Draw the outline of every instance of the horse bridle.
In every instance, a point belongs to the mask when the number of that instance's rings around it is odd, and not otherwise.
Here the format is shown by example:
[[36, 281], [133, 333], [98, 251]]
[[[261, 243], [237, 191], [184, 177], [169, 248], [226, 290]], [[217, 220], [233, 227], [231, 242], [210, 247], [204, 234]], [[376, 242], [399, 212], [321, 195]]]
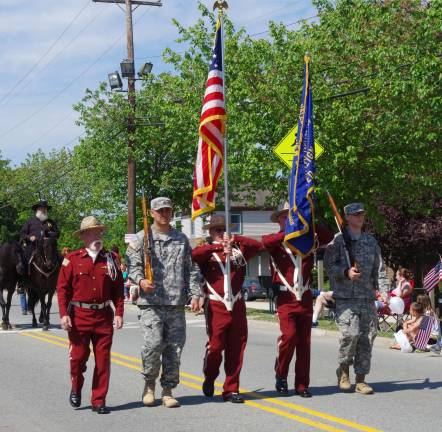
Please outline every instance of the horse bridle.
[[[33, 266], [37, 269], [37, 271], [43, 275], [47, 278], [50, 276], [57, 270], [58, 266], [57, 264], [48, 272], [46, 272], [39, 267], [35, 262], [36, 261], [32, 261]], [[43, 257], [43, 261], [44, 265], [49, 266], [48, 264], [49, 264], [47, 257], [46, 252], [44, 247], [41, 247]], [[43, 238], [43, 240], [45, 239], [47, 238]]]
[[47, 278], [53, 274], [58, 267], [57, 265], [55, 266], [54, 267], [50, 272], [46, 272], [44, 271], [33, 261], [32, 263], [35, 268], [36, 268], [38, 272], [45, 276]]

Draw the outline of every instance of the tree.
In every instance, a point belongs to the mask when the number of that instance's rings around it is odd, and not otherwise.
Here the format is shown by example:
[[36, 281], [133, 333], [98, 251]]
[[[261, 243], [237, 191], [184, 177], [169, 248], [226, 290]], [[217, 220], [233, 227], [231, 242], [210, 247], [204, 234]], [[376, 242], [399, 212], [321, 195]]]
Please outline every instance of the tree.
[[[393, 249], [395, 221], [403, 224], [414, 218], [433, 220], [438, 216], [432, 204], [441, 197], [442, 147], [440, 142], [442, 115], [442, 94], [440, 90], [440, 47], [442, 22], [441, 3], [412, 0], [369, 1], [365, 0], [316, 0], [319, 18], [294, 30], [277, 23], [270, 23], [268, 35], [257, 39], [227, 20], [225, 57], [227, 96], [230, 185], [233, 195], [254, 205], [256, 191], [268, 191], [267, 205], [275, 205], [287, 196], [288, 169], [273, 155], [273, 148], [297, 121], [302, 82], [303, 56], [306, 51], [311, 52], [316, 138], [327, 150], [317, 163], [317, 214], [331, 221], [323, 189], [330, 190], [340, 205], [357, 200], [365, 201], [376, 235], [383, 238], [386, 253], [395, 263], [399, 256]], [[149, 198], [159, 195], [171, 196], [178, 211], [189, 212], [193, 183], [193, 169], [198, 137], [198, 124], [213, 40], [215, 16], [200, 3], [201, 19], [187, 29], [175, 21], [184, 52], [165, 51], [164, 58], [174, 71], [150, 76], [137, 94], [133, 156], [137, 162], [137, 194], [144, 186]], [[109, 92], [104, 83], [94, 90], [89, 90], [75, 108], [80, 114], [79, 124], [85, 128], [85, 135], [72, 154], [31, 155], [26, 163], [14, 171], [18, 179], [14, 186], [26, 185], [30, 192], [21, 191], [14, 202], [23, 219], [23, 205], [40, 190], [61, 204], [59, 216], [68, 230], [75, 229], [82, 215], [93, 213], [101, 217], [110, 227], [109, 238], [121, 245], [127, 197], [128, 118], [131, 109], [124, 96]], [[61, 183], [35, 181], [36, 170], [57, 171], [64, 160], [69, 160], [69, 171]], [[390, 218], [383, 206], [396, 210], [407, 219]]]
[[17, 211], [8, 201], [7, 188], [11, 178], [11, 169], [9, 165], [9, 161], [1, 158], [1, 152], [0, 155], [0, 244], [12, 240], [17, 234], [18, 229], [17, 220]]

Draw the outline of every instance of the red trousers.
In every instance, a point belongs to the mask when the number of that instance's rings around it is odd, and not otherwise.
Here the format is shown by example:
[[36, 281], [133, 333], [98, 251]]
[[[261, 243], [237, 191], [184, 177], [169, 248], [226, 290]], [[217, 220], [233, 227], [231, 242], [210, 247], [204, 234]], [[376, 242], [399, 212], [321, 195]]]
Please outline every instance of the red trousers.
[[226, 377], [223, 388], [223, 395], [227, 395], [233, 392], [239, 392], [239, 378], [242, 367], [244, 353], [247, 341], [247, 326], [246, 309], [244, 301], [240, 299], [234, 305], [232, 313], [228, 311], [222, 302], [211, 300], [206, 304], [206, 320], [207, 332], [209, 339], [207, 343], [203, 369], [205, 377], [208, 381], [215, 381], [219, 374], [223, 351], [224, 351], [224, 366]]
[[299, 391], [308, 388], [310, 379], [309, 374], [310, 368], [311, 335], [312, 313], [312, 302], [311, 293], [305, 293], [301, 302], [292, 300], [279, 302], [279, 297], [277, 310], [281, 334], [278, 338], [277, 344], [278, 354], [275, 364], [276, 378], [287, 378], [290, 364], [296, 349], [295, 376], [295, 389]]
[[110, 306], [100, 310], [92, 310], [78, 307], [74, 307], [71, 312], [72, 328], [68, 333], [70, 344], [69, 354], [72, 386], [72, 391], [80, 393], [84, 382], [84, 377], [83, 375], [86, 370], [86, 364], [90, 354], [90, 343], [92, 343], [93, 350], [95, 358], [95, 365], [92, 384], [92, 391], [91, 402], [92, 406], [99, 406], [104, 404], [108, 390], [110, 375], [110, 355], [113, 333], [113, 311]]

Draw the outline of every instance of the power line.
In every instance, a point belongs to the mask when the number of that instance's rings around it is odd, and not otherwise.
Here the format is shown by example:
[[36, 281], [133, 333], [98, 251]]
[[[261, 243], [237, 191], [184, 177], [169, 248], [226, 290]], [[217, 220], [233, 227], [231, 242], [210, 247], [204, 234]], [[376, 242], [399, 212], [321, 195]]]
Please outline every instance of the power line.
[[86, 1], [86, 2], [79, 11], [65, 28], [56, 39], [44, 53], [37, 61], [16, 83], [0, 100], [1, 105], [17, 87], [34, 71], [41, 62], [52, 50], [58, 42], [70, 28], [73, 24], [79, 17], [87, 7], [89, 4], [89, 0]]
[[[122, 33], [108, 48], [85, 69], [60, 90], [50, 99], [43, 106], [36, 110], [4, 132], [0, 136], [0, 138], [3, 138], [27, 122], [40, 113], [51, 104], [62, 94], [94, 67], [108, 52], [112, 50], [117, 43], [122, 39], [125, 34], [126, 33]], [[149, 11], [151, 7], [148, 7], [146, 10], [134, 23], [135, 24]]]
[[[316, 15], [308, 17], [286, 24], [284, 24], [282, 23], [285, 28], [289, 27], [303, 22], [308, 21], [312, 19], [320, 17], [318, 16], [320, 15]], [[248, 35], [249, 37], [253, 37], [268, 33], [272, 30], [269, 29], [268, 30], [252, 34]]]
[[60, 121], [55, 124], [45, 131], [30, 143], [29, 142], [28, 147], [31, 147], [43, 138], [50, 134], [52, 132], [59, 127], [68, 120], [73, 118], [73, 114], [71, 113], [65, 117]]
[[[97, 14], [90, 19], [86, 24], [86, 25], [81, 28], [80, 31], [75, 34], [73, 38], [70, 39], [68, 43], [63, 46], [57, 53], [55, 56], [50, 59], [48, 63], [39, 70], [39, 75], [43, 72], [70, 47], [87, 28], [104, 12], [104, 9], [100, 9]], [[18, 91], [13, 95], [16, 96], [19, 94], [33, 82], [37, 76], [37, 75], [30, 79], [27, 83], [20, 87]]]

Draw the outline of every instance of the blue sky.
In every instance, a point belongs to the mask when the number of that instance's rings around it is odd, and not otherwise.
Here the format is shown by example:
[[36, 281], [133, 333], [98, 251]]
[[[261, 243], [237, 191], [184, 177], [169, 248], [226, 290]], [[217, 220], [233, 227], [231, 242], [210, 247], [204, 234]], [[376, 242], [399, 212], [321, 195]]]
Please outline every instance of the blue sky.
[[[107, 73], [119, 69], [119, 62], [126, 56], [125, 17], [123, 11], [115, 4], [94, 3], [90, 0], [0, 0], [0, 90], [0, 151], [3, 158], [10, 159], [13, 165], [19, 164], [30, 154], [40, 148], [46, 151], [63, 147], [73, 148], [83, 130], [75, 125], [76, 114], [71, 106], [81, 99], [86, 88], [96, 89], [99, 82], [107, 79]], [[166, 68], [161, 59], [163, 48], [176, 46], [177, 33], [171, 19], [176, 18], [185, 26], [191, 25], [199, 16], [196, 0], [162, 0], [163, 7], [140, 6], [134, 13], [134, 34], [136, 67], [147, 60], [154, 63], [154, 72], [161, 72]], [[313, 16], [316, 12], [310, 1], [280, 0], [229, 0], [229, 17], [239, 26], [244, 26], [250, 34], [267, 30], [269, 20], [286, 23]], [[203, 0], [204, 5], [212, 6], [214, 0]]]

